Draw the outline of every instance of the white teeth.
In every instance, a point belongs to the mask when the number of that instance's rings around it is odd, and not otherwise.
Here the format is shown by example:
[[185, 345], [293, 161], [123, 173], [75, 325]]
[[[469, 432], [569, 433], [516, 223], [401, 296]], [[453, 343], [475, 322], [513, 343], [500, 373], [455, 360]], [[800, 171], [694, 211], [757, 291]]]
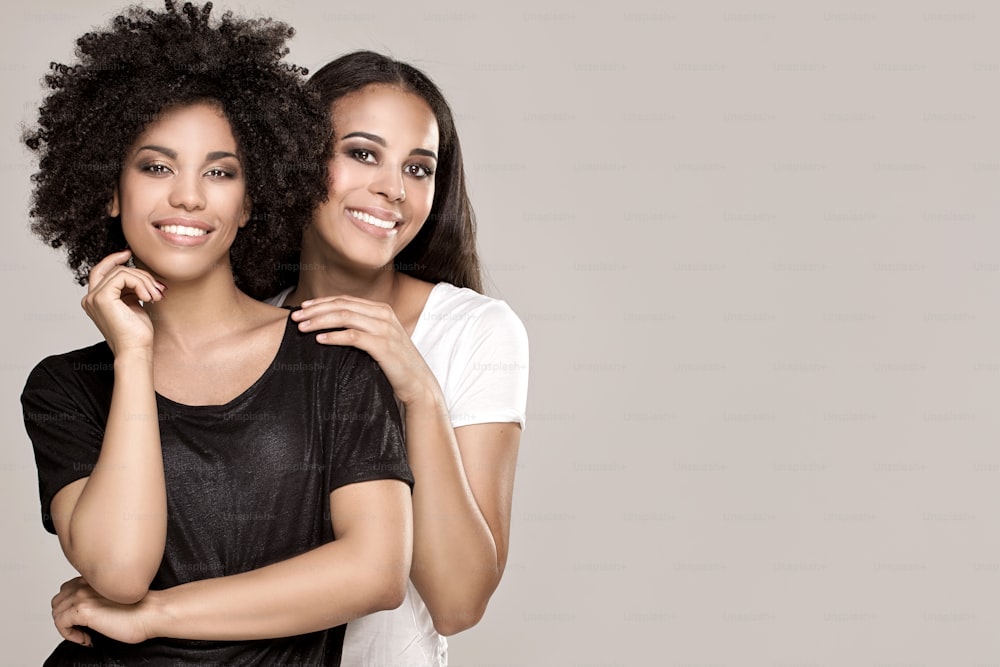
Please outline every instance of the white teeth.
[[382, 229], [392, 229], [396, 226], [396, 222], [383, 220], [375, 217], [363, 212], [348, 209], [348, 213], [357, 219]]
[[178, 225], [164, 225], [159, 228], [166, 233], [176, 235], [196, 237], [206, 235], [207, 231], [203, 229]]

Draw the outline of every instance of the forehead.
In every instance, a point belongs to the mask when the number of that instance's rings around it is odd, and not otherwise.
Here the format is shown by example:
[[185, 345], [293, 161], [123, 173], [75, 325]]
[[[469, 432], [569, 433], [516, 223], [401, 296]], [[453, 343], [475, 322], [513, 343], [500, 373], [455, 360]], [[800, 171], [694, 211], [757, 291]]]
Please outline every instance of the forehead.
[[157, 113], [143, 129], [135, 143], [140, 145], [154, 136], [159, 143], [168, 142], [172, 144], [212, 144], [220, 147], [235, 148], [236, 142], [230, 123], [220, 105], [210, 102], [199, 102], [190, 104], [166, 108]]
[[419, 96], [394, 86], [379, 84], [374, 84], [348, 94], [333, 103], [331, 109], [335, 134], [339, 137], [356, 130], [374, 133], [386, 139], [388, 143], [409, 143], [420, 147], [436, 149], [438, 142], [438, 128], [435, 116], [429, 105]]

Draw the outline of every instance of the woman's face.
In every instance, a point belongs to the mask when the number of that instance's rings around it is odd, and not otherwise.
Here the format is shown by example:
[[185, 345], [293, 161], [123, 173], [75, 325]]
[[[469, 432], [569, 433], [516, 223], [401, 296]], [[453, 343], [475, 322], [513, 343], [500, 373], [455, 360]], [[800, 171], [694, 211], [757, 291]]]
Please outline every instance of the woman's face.
[[437, 122], [431, 109], [422, 98], [393, 86], [374, 84], [344, 96], [332, 104], [332, 118], [335, 135], [333, 156], [330, 165], [329, 199], [318, 208], [304, 236], [303, 245], [319, 244], [333, 252], [339, 261], [364, 269], [381, 268], [391, 263], [395, 257], [416, 235], [429, 215], [434, 195], [434, 179], [439, 143]]
[[247, 223], [250, 211], [237, 145], [229, 124], [218, 106], [205, 102], [166, 110], [145, 129], [127, 153], [109, 211], [112, 216], [120, 215], [124, 234], [137, 262], [167, 284], [197, 279], [212, 271], [223, 270], [231, 272], [228, 253], [238, 229]]

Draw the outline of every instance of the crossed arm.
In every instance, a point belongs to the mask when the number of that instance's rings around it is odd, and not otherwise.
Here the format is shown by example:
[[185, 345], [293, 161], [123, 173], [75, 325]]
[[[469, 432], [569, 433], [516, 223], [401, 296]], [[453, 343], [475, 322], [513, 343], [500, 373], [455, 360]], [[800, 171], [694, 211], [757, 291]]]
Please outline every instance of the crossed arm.
[[91, 642], [82, 625], [119, 641], [135, 643], [154, 637], [215, 640], [250, 640], [293, 636], [336, 626], [362, 615], [398, 606], [403, 601], [410, 564], [412, 537], [409, 487], [397, 480], [379, 480], [346, 485], [330, 493], [330, 508], [336, 540], [289, 559], [259, 569], [235, 575], [191, 582], [160, 591], [150, 591], [136, 604], [124, 604], [107, 599], [81, 577], [65, 583], [52, 602], [55, 625], [64, 638], [84, 645]]
[[236, 575], [192, 582], [161, 591], [148, 590], [163, 559], [167, 522], [166, 490], [153, 373], [151, 320], [138, 301], [159, 301], [163, 287], [145, 271], [125, 266], [128, 251], [109, 256], [93, 268], [83, 306], [102, 332], [114, 355], [114, 386], [100, 451], [90, 476], [68, 484], [54, 495], [49, 513], [67, 559], [83, 576], [66, 583], [52, 602], [54, 620], [62, 636], [74, 642], [89, 643], [84, 626], [121, 641], [139, 642], [151, 637], [232, 640], [285, 637], [333, 627], [361, 615], [398, 606], [404, 597], [412, 556], [412, 513], [409, 487], [402, 481], [387, 479], [346, 484], [331, 492], [329, 499], [334, 541], [279, 563]]

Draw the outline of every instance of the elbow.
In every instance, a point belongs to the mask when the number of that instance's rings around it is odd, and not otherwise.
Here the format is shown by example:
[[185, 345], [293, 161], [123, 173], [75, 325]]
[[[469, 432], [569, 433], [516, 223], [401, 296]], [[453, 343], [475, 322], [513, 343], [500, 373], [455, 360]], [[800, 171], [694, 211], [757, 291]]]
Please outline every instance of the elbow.
[[138, 603], [147, 595], [157, 570], [146, 563], [136, 563], [127, 565], [120, 562], [115, 564], [102, 567], [78, 568], [86, 582], [100, 595], [110, 601], [126, 605]]
[[502, 571], [490, 568], [488, 576], [479, 576], [462, 582], [450, 581], [444, 586], [429, 589], [426, 595], [418, 583], [418, 589], [421, 593], [427, 606], [435, 629], [440, 635], [451, 636], [477, 625], [484, 616], [491, 598], [499, 584]]
[[380, 610], [390, 610], [398, 608], [404, 601], [406, 593], [406, 589], [405, 584], [402, 586], [387, 587], [382, 593]]
[[67, 557], [90, 587], [101, 596], [115, 603], [130, 605], [141, 601], [147, 594], [159, 568], [163, 552], [161, 546], [160, 551], [140, 550], [129, 551], [121, 548], [112, 556], [105, 552], [82, 552], [66, 549]]
[[475, 626], [484, 616], [487, 606], [487, 600], [480, 604], [472, 605], [455, 605], [450, 608], [431, 613], [433, 625], [438, 634], [445, 636], [451, 636]]
[[368, 589], [370, 593], [369, 597], [372, 605], [371, 612], [390, 610], [398, 608], [403, 602], [407, 593], [408, 579], [404, 571], [398, 575], [394, 572], [391, 576], [384, 576], [372, 580]]
[[382, 586], [369, 597], [370, 605], [366, 614], [375, 612], [392, 610], [398, 608], [403, 602], [405, 598], [405, 589], [399, 589], [395, 587], [390, 587]]
[[128, 605], [139, 603], [148, 594], [150, 582], [137, 579], [129, 581], [121, 577], [108, 577], [109, 581], [101, 581], [93, 582], [87, 580], [91, 587], [100, 595], [110, 601], [121, 604]]
[[110, 601], [125, 605], [131, 605], [136, 604], [144, 599], [149, 590], [148, 587], [144, 589], [137, 589], [123, 590], [114, 595], [110, 594], [105, 597]]
[[498, 581], [491, 580], [490, 582], [483, 582], [478, 591], [471, 587], [467, 588], [463, 587], [453, 588], [449, 591], [450, 595], [430, 601], [424, 597], [435, 629], [440, 635], [451, 636], [468, 629], [478, 624], [485, 614], [489, 601]]

